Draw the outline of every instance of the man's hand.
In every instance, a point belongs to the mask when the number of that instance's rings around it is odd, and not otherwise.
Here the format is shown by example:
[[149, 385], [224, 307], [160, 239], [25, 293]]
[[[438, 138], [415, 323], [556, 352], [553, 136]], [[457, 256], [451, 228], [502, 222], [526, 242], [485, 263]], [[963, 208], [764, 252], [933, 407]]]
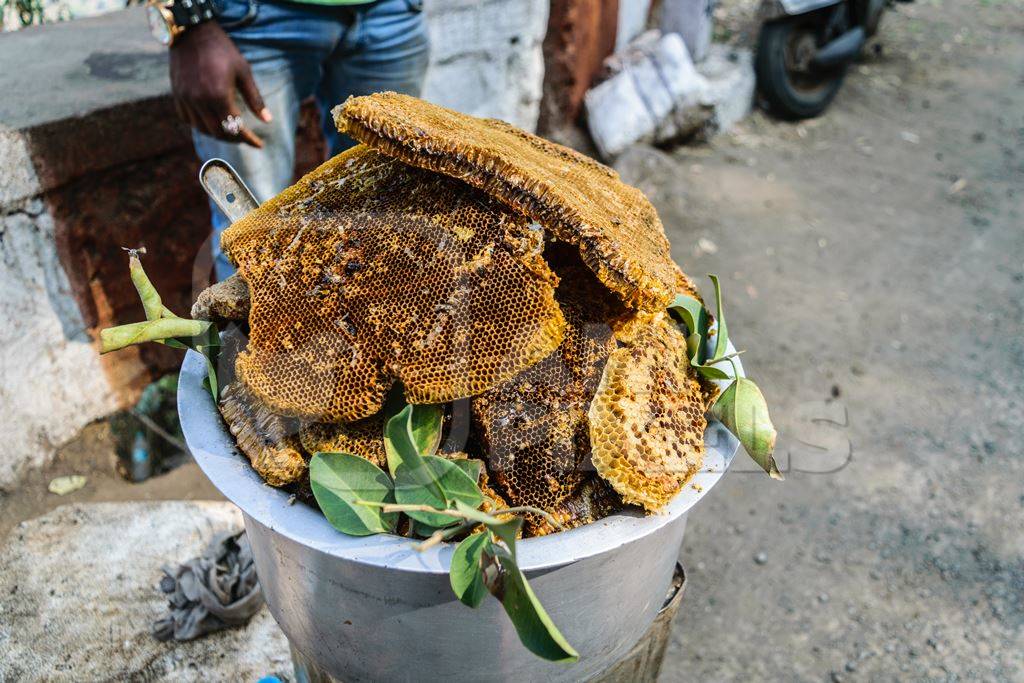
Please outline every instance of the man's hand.
[[240, 112], [236, 103], [235, 92], [237, 88], [250, 109], [264, 122], [269, 122], [271, 117], [254, 82], [250, 66], [221, 27], [215, 21], [209, 21], [187, 30], [170, 50], [170, 74], [173, 94], [179, 117], [201, 133], [226, 141], [243, 142], [258, 148], [263, 146], [262, 140], [250, 130], [242, 127], [236, 135], [224, 130], [222, 123], [230, 116], [239, 116]]

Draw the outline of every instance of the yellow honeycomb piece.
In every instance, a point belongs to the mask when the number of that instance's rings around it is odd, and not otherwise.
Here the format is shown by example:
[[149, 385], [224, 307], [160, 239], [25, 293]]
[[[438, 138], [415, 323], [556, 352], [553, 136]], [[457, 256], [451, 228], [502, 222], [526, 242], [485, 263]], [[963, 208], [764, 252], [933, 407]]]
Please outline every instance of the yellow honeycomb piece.
[[587, 412], [608, 356], [617, 346], [607, 319], [620, 310], [615, 300], [582, 263], [574, 249], [552, 244], [545, 254], [561, 280], [555, 296], [567, 321], [565, 338], [556, 351], [510, 380], [474, 398], [471, 405], [474, 432], [482, 455], [511, 505], [528, 505], [551, 511], [571, 496], [592, 472], [587, 460], [590, 449]]
[[671, 260], [667, 238], [656, 211], [641, 191], [622, 182], [615, 171], [577, 152], [525, 132], [501, 120], [476, 118], [394, 92], [350, 98], [332, 111], [339, 130], [404, 162], [464, 180], [539, 222], [557, 238], [576, 247], [589, 268], [630, 307], [655, 311], [668, 305], [676, 293], [677, 269]]
[[321, 422], [354, 421], [376, 414], [394, 380], [401, 380], [410, 403], [442, 403], [483, 393], [549, 354], [562, 340], [565, 322], [553, 295], [557, 279], [541, 257], [543, 230], [524, 216], [459, 180], [409, 166], [362, 145], [335, 157], [225, 231], [221, 244], [249, 286], [251, 298], [249, 345], [237, 358], [238, 377], [275, 412]]
[[310, 454], [321, 452], [344, 452], [359, 456], [386, 470], [387, 466], [383, 434], [384, 426], [383, 411], [373, 416], [355, 422], [323, 423], [304, 423], [299, 430], [299, 438], [303, 448]]
[[589, 411], [593, 463], [598, 474], [612, 485], [626, 503], [641, 505], [649, 511], [658, 511], [666, 505], [701, 467], [704, 451], [703, 433], [706, 427], [704, 391], [689, 363], [685, 337], [662, 316], [644, 330], [636, 334], [633, 343], [612, 352]]
[[528, 537], [548, 535], [557, 531], [575, 528], [591, 523], [620, 510], [623, 506], [623, 501], [607, 482], [591, 473], [573, 494], [548, 511], [561, 526], [561, 530], [543, 517], [538, 515], [531, 515], [527, 517], [524, 535]]
[[253, 468], [271, 486], [283, 486], [300, 480], [308, 468], [295, 432], [297, 428], [295, 421], [275, 415], [240, 382], [232, 382], [222, 390], [219, 407], [223, 418], [240, 449], [248, 458]]

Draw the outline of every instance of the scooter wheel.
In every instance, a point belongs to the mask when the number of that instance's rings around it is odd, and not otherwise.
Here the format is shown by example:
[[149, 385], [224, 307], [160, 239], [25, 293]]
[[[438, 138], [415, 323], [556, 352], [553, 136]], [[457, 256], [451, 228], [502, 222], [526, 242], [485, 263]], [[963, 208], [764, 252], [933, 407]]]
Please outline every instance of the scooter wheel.
[[825, 111], [839, 90], [845, 75], [846, 66], [823, 72], [812, 69], [811, 61], [819, 46], [820, 23], [804, 17], [794, 17], [765, 23], [761, 29], [755, 63], [758, 88], [772, 114], [781, 118], [796, 120], [816, 117]]

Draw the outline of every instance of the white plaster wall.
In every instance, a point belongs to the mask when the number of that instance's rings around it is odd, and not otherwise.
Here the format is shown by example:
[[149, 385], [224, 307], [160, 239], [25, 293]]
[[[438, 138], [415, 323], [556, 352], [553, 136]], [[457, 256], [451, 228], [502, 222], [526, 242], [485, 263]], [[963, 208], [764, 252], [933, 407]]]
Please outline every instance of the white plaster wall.
[[89, 338], [56, 253], [52, 219], [44, 213], [41, 199], [29, 199], [0, 212], [0, 445], [0, 489], [9, 488], [26, 468], [47, 464], [58, 447], [89, 422], [115, 410], [115, 398], [102, 372], [96, 351]]
[[431, 58], [423, 95], [427, 100], [477, 116], [499, 118], [530, 131], [535, 129], [539, 112], [544, 68], [542, 46], [548, 21], [549, 0], [426, 0], [425, 6], [431, 40]]
[[615, 48], [617, 52], [626, 48], [630, 42], [644, 31], [647, 26], [647, 20], [651, 5], [651, 0], [620, 0], [619, 4], [618, 19]]

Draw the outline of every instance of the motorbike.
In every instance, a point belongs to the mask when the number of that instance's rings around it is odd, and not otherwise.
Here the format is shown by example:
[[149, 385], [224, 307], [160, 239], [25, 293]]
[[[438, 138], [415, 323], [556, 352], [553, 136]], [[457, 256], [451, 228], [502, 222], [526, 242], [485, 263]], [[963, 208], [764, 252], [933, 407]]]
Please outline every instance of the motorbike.
[[896, 0], [763, 0], [760, 11], [762, 22], [755, 61], [758, 88], [770, 112], [782, 118], [797, 120], [816, 117], [825, 111], [836, 95], [843, 81], [848, 66], [859, 57], [868, 39], [877, 33], [884, 12]]

